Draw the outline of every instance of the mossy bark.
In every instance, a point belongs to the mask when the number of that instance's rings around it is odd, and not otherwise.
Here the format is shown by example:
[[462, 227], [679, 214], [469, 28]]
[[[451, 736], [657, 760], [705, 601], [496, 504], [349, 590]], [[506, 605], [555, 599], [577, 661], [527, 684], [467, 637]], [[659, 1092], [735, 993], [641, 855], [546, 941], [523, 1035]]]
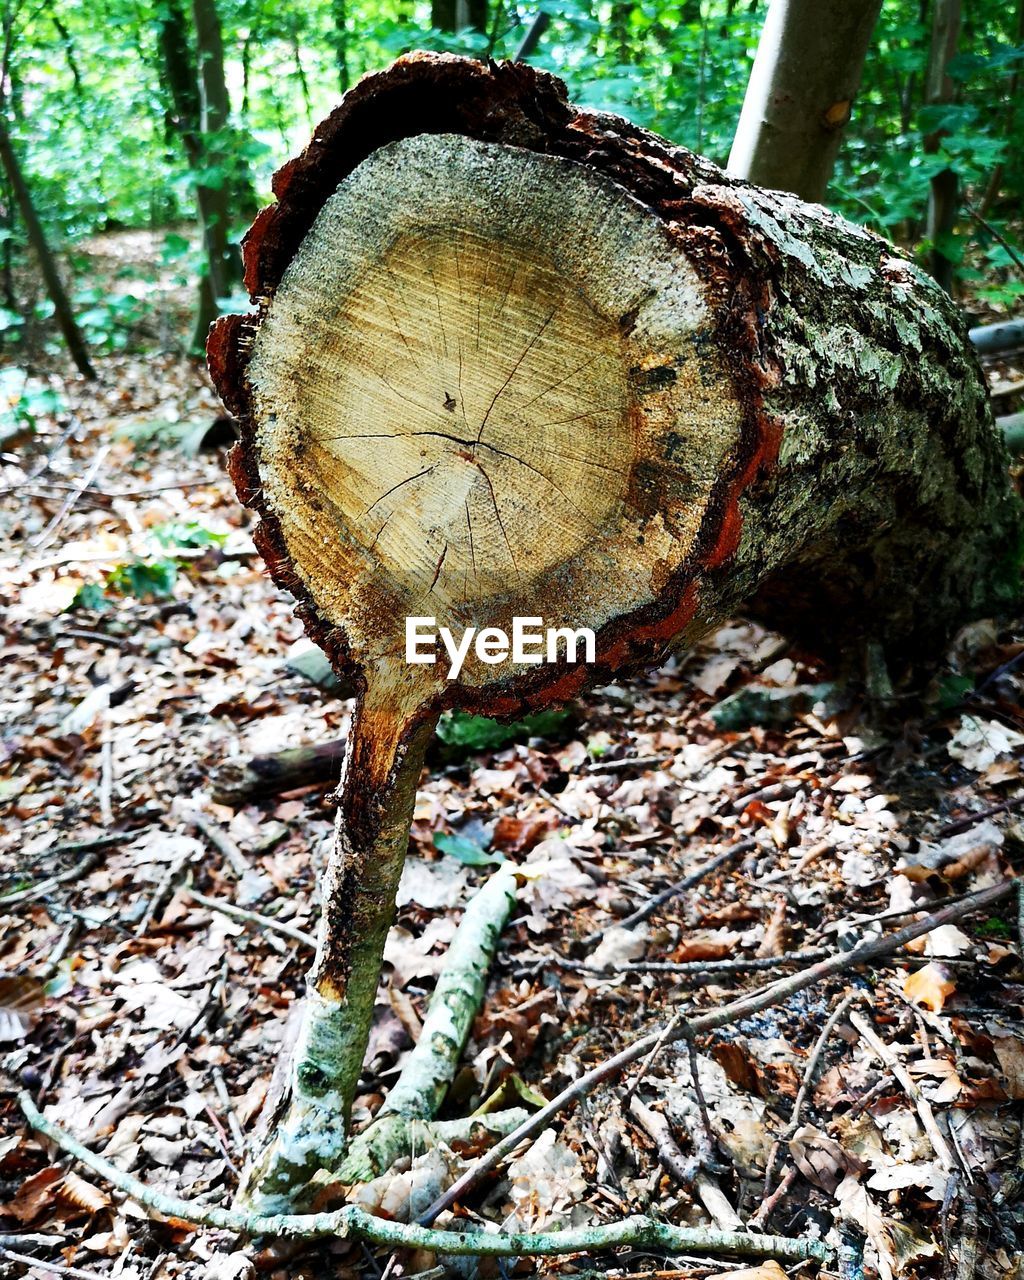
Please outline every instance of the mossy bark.
[[296, 1194], [319, 1170], [335, 1168], [346, 1151], [349, 1135], [349, 1117], [368, 1040], [387, 932], [394, 917], [396, 893], [405, 858], [418, 780], [435, 719], [401, 715], [390, 703], [382, 709], [371, 696], [359, 701], [342, 776], [335, 842], [321, 886], [323, 906], [316, 958], [307, 978], [307, 995], [298, 1036], [288, 1067], [287, 1083], [272, 1116], [265, 1117], [266, 1144], [254, 1154], [241, 1191], [241, 1200], [261, 1212], [279, 1212], [296, 1204]]

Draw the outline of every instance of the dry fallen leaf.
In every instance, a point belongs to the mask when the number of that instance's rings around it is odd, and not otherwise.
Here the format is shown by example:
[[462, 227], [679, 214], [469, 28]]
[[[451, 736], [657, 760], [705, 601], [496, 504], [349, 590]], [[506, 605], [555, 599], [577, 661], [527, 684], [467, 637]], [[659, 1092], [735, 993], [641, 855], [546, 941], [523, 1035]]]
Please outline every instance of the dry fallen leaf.
[[1011, 1099], [1018, 1100], [1024, 1099], [1024, 1042], [1014, 1036], [1002, 1035], [993, 1037], [993, 1048], [1003, 1076], [1006, 1082], [1007, 1094]]
[[0, 1043], [21, 1041], [34, 1026], [38, 1012], [45, 1002], [45, 988], [41, 980], [25, 975], [13, 976], [0, 976]]
[[935, 1012], [941, 1012], [948, 997], [955, 992], [956, 984], [950, 978], [947, 969], [939, 963], [931, 962], [922, 968], [911, 974], [904, 980], [903, 991], [908, 999]]
[[706, 1280], [788, 1280], [788, 1274], [775, 1260], [769, 1260], [755, 1267], [739, 1269], [709, 1276]]
[[785, 953], [787, 933], [786, 918], [787, 906], [785, 897], [780, 896], [776, 901], [774, 909], [766, 927], [763, 939], [756, 953], [759, 958], [777, 957]]

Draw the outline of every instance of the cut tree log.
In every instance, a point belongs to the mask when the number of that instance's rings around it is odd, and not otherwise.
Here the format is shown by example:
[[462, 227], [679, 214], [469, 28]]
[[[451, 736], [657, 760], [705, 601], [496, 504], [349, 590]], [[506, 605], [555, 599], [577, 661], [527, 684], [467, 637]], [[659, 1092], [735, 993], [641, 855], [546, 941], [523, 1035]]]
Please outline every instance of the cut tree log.
[[[873, 641], [902, 656], [941, 639], [962, 619], [1017, 598], [1021, 515], [960, 314], [932, 281], [884, 241], [820, 208], [731, 179], [710, 163], [616, 118], [571, 108], [561, 82], [529, 67], [415, 53], [360, 83], [274, 181], [278, 202], [260, 214], [245, 240], [246, 280], [258, 311], [218, 322], [208, 346], [214, 380], [242, 431], [230, 462], [239, 497], [262, 516], [255, 536], [276, 581], [294, 591], [306, 629], [359, 692], [342, 778], [337, 843], [325, 876], [324, 918], [277, 1151], [261, 1155], [250, 1188], [258, 1206], [294, 1204], [315, 1169], [340, 1164], [423, 756], [440, 711], [449, 707], [505, 718], [540, 709], [691, 643], [742, 604], [818, 645]], [[513, 660], [498, 668], [485, 646], [470, 650], [456, 680], [443, 654], [430, 666], [405, 661], [406, 618], [430, 616], [452, 629], [497, 627], [511, 634], [516, 616], [596, 633], [594, 661], [577, 652], [549, 665]]]

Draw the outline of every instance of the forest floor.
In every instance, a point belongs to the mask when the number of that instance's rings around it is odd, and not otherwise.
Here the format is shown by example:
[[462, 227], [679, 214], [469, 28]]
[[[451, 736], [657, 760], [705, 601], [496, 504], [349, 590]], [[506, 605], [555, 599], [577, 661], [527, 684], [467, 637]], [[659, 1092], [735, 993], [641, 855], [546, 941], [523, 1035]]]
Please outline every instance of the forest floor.
[[[210, 1204], [229, 1203], [310, 953], [305, 943], [196, 903], [190, 889], [308, 933], [317, 921], [316, 871], [333, 824], [332, 779], [230, 805], [213, 799], [223, 762], [344, 736], [351, 706], [284, 664], [300, 633], [288, 599], [269, 582], [224, 473], [223, 448], [195, 448], [220, 410], [201, 370], [171, 356], [104, 357], [98, 387], [49, 377], [29, 406], [34, 423], [0, 469], [4, 690], [0, 912], [0, 1274], [235, 1278], [252, 1274], [240, 1241], [175, 1220], [159, 1222], [26, 1129], [15, 1098], [19, 1087], [85, 1143], [153, 1186]], [[882, 686], [825, 688], [833, 675], [814, 657], [743, 621], [721, 629], [696, 651], [647, 677], [589, 693], [552, 735], [485, 750], [436, 751], [422, 780], [399, 911], [390, 937], [357, 1118], [372, 1115], [410, 1048], [463, 906], [500, 858], [530, 869], [444, 1114], [465, 1115], [499, 1094], [531, 1107], [683, 1008], [708, 1009], [793, 970], [788, 954], [843, 949], [905, 917], [1018, 874], [1024, 855], [1024, 623], [979, 622], [960, 635], [926, 686], [887, 698]], [[678, 1224], [748, 1224], [793, 1237], [825, 1236], [841, 1223], [861, 1225], [871, 1276], [1022, 1276], [1020, 1217], [994, 1200], [1019, 1167], [1024, 1090], [1024, 976], [1015, 907], [971, 916], [876, 964], [845, 973], [698, 1042], [696, 1057], [717, 1167], [688, 1182], [627, 1103], [626, 1088], [667, 1121], [683, 1162], [702, 1141], [686, 1046], [668, 1044], [653, 1062], [597, 1089], [469, 1196], [462, 1212], [501, 1225], [539, 1231], [645, 1212]], [[255, 1267], [281, 1277], [470, 1274], [449, 1264], [332, 1241], [295, 1253], [256, 1252]], [[545, 1274], [715, 1276], [727, 1262], [631, 1253], [542, 1263]], [[616, 923], [733, 844], [737, 854], [631, 929]], [[864, 995], [828, 1038], [795, 1129], [792, 1109], [830, 1011], [854, 989]], [[394, 1182], [384, 1208], [401, 1216], [432, 1160], [428, 1154]], [[767, 1263], [757, 1280], [809, 1271]], [[29, 1271], [30, 1252], [50, 1269]]]

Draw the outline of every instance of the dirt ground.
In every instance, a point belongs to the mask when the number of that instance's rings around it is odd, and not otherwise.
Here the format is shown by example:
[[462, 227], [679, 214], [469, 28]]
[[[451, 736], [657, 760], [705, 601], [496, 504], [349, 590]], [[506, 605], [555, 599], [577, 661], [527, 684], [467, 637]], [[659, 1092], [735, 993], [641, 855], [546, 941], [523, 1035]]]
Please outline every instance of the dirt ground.
[[[228, 804], [218, 797], [224, 762], [345, 736], [351, 705], [284, 664], [300, 633], [288, 599], [269, 582], [224, 472], [224, 447], [201, 439], [220, 412], [204, 372], [179, 356], [103, 356], [97, 387], [63, 379], [44, 359], [24, 386], [33, 420], [1, 457], [0, 512], [4, 686], [0, 911], [0, 1215], [0, 1275], [108, 1275], [129, 1278], [281, 1276], [456, 1274], [456, 1264], [334, 1241], [286, 1254], [173, 1220], [160, 1222], [25, 1128], [15, 1094], [25, 1088], [52, 1119], [144, 1182], [209, 1205], [230, 1202], [290, 1011], [301, 996], [310, 948], [265, 922], [316, 930], [316, 872], [332, 827], [334, 777]], [[496, 748], [438, 747], [425, 772], [356, 1115], [372, 1115], [410, 1048], [462, 907], [500, 858], [530, 869], [444, 1114], [462, 1117], [500, 1093], [530, 1107], [682, 1009], [706, 1010], [811, 962], [792, 953], [833, 953], [906, 918], [1019, 873], [1023, 851], [1024, 621], [981, 620], [959, 636], [919, 688], [888, 693], [878, 679], [840, 686], [815, 657], [741, 620], [648, 677], [588, 693], [558, 726]], [[708, 1145], [683, 1044], [597, 1089], [468, 1196], [460, 1214], [507, 1227], [542, 1231], [645, 1212], [680, 1225], [749, 1224], [781, 1235], [845, 1241], [872, 1276], [1020, 1276], [1020, 1125], [1024, 1083], [1024, 977], [1014, 898], [997, 911], [966, 916], [884, 961], [844, 973], [696, 1044], [713, 1160], [686, 1181], [627, 1104], [626, 1089], [667, 1122], [683, 1162]], [[542, 1263], [545, 1274], [719, 1275], [730, 1263], [631, 1251]], [[632, 929], [616, 923], [738, 841], [743, 849]], [[844, 1014], [829, 1037], [794, 1126], [794, 1104], [830, 1010], [855, 989], [867, 1034]], [[392, 1181], [387, 1211], [408, 1214], [428, 1153]], [[234, 920], [191, 899], [190, 889], [265, 917], [263, 924]], [[449, 1171], [474, 1153], [444, 1152]]]

